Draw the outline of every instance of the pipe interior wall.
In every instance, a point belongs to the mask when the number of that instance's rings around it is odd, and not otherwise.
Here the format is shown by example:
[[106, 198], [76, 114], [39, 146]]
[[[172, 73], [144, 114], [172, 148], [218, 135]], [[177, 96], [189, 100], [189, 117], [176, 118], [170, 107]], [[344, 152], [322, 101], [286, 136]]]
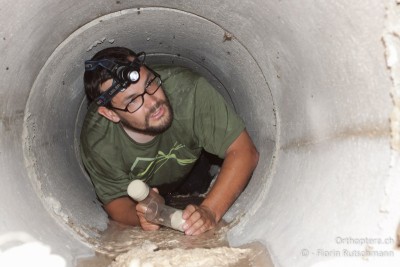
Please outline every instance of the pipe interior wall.
[[[400, 166], [395, 127], [399, 105], [395, 98], [400, 71], [396, 54], [400, 52], [394, 21], [400, 13], [393, 1], [336, 1], [331, 3], [312, 1], [225, 1], [217, 5], [212, 1], [107, 1], [10, 1], [0, 0], [2, 8], [0, 39], [1, 63], [0, 114], [0, 167], [2, 171], [0, 234], [25, 233], [46, 244], [72, 264], [76, 256], [92, 252], [89, 240], [94, 241], [107, 224], [107, 217], [97, 200], [90, 181], [79, 160], [78, 137], [86, 107], [82, 83], [83, 62], [101, 49], [111, 46], [125, 46], [137, 51], [147, 51], [150, 64], [169, 64], [186, 66], [205, 76], [245, 120], [246, 126], [261, 154], [261, 160], [247, 188], [224, 217], [229, 221], [241, 219], [227, 234], [233, 246], [258, 240], [268, 248], [276, 266], [307, 266], [332, 259], [318, 254], [302, 255], [302, 251], [357, 249], [364, 250], [365, 246], [337, 242], [338, 238], [395, 238], [400, 216]], [[397, 251], [387, 264], [398, 263]], [[382, 42], [385, 32], [390, 35]]]

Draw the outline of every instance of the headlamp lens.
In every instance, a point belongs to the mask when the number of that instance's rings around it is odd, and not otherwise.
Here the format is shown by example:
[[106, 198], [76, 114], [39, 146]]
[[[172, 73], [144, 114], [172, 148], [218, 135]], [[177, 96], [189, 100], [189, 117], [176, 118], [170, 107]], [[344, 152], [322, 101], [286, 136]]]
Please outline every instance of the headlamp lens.
[[138, 71], [132, 71], [130, 72], [129, 72], [128, 76], [130, 81], [132, 82], [136, 82], [139, 78], [139, 74]]

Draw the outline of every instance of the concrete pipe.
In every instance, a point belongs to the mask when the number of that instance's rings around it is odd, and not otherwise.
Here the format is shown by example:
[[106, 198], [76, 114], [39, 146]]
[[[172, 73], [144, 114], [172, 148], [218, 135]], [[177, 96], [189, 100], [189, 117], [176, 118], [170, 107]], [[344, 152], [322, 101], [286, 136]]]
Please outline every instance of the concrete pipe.
[[396, 244], [396, 231], [400, 217], [400, 143], [399, 139], [400, 71], [399, 6], [396, 0], [316, 1], [200, 1], [121, 0], [117, 1], [1, 0], [0, 34], [1, 66], [0, 164], [2, 185], [0, 189], [0, 253], [28, 240], [35, 240], [51, 248], [51, 252], [61, 256], [68, 266], [73, 266], [75, 257], [93, 252], [89, 241], [97, 238], [97, 231], [106, 228], [107, 218], [80, 163], [77, 142], [85, 105], [82, 78], [84, 61], [101, 49], [110, 46], [127, 46], [136, 51], [148, 51], [150, 62], [182, 65], [197, 71], [208, 78], [243, 118], [261, 154], [261, 160], [249, 185], [224, 218], [228, 221], [241, 218], [228, 232], [230, 244], [236, 246], [258, 240], [268, 249], [275, 266], [325, 266], [347, 262], [360, 266], [385, 262], [386, 266], [398, 266], [399, 260]]

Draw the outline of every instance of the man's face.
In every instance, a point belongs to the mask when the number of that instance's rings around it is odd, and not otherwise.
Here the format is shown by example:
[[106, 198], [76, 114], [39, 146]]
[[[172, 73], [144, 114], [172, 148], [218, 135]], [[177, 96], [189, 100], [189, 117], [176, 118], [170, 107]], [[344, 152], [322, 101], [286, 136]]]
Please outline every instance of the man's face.
[[[133, 113], [112, 109], [111, 110], [116, 113], [119, 120], [125, 128], [144, 134], [154, 136], [163, 132], [169, 128], [172, 122], [173, 116], [173, 111], [167, 98], [161, 86], [153, 95], [145, 94], [143, 95], [144, 99], [143, 105], [138, 110]], [[143, 93], [146, 85], [155, 76], [145, 67], [140, 67], [140, 79], [138, 82], [127, 87], [125, 91], [118, 93], [111, 101], [112, 106], [118, 108], [123, 109], [131, 102], [133, 98]], [[108, 89], [113, 84], [111, 79], [103, 83], [100, 88], [102, 92]]]

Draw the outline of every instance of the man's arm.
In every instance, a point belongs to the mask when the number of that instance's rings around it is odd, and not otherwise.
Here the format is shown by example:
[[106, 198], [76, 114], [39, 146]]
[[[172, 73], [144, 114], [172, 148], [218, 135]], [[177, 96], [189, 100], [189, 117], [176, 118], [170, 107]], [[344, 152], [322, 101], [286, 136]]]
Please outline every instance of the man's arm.
[[184, 210], [183, 217], [187, 222], [183, 225], [186, 235], [197, 235], [202, 233], [215, 227], [216, 223], [219, 222], [225, 213], [240, 194], [246, 185], [251, 175], [258, 163], [259, 155], [251, 139], [245, 129], [227, 149], [224, 161], [217, 179], [210, 192], [200, 206], [190, 205]]
[[127, 225], [132, 225], [136, 226], [141, 224], [139, 224], [139, 219], [136, 212], [136, 204], [131, 198], [127, 197], [122, 197], [113, 200], [104, 206], [105, 211], [106, 211], [111, 218], [116, 221]]

